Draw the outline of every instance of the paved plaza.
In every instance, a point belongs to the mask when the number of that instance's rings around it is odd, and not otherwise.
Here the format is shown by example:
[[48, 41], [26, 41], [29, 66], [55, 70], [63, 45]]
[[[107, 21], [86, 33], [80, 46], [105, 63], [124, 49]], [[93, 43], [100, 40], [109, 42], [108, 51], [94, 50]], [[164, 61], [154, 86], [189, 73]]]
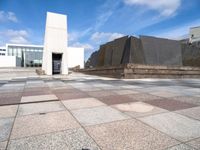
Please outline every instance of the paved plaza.
[[102, 77], [73, 73], [67, 76], [38, 76], [33, 69], [0, 69], [0, 150], [8, 149], [9, 150], [70, 150], [200, 150], [200, 79], [131, 79], [127, 80]]

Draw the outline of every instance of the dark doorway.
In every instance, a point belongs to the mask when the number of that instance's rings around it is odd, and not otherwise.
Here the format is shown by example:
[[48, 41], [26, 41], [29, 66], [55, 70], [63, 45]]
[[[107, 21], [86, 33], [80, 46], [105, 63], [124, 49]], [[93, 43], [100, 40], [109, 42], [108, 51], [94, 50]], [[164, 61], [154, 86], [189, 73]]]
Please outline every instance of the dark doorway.
[[52, 73], [55, 74], [60, 74], [61, 72], [61, 66], [62, 58], [62, 54], [57, 54], [53, 53], [52, 56]]

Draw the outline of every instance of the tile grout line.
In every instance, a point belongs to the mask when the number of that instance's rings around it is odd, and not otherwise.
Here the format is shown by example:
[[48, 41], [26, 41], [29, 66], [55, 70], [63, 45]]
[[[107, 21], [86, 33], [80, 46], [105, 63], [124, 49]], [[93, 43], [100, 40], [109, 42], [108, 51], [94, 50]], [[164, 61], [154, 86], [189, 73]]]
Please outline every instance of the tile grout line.
[[[13, 124], [11, 128], [10, 132], [7, 143], [5, 150], [7, 150], [10, 143], [12, 131], [13, 131], [14, 126], [17, 116], [19, 109], [19, 103], [17, 109], [13, 122]], [[22, 93], [24, 92], [25, 86], [25, 84], [23, 90], [21, 94], [21, 99], [22, 97]], [[21, 103], [21, 100], [20, 101]]]
[[102, 150], [101, 146], [98, 144], [95, 139], [91, 137], [91, 136], [87, 131], [84, 126], [82, 126], [80, 122], [74, 117], [72, 113], [62, 102], [61, 100], [61, 102], [62, 104], [71, 115], [76, 121], [80, 126], [86, 133], [93, 141], [94, 143], [95, 141], [96, 145], [101, 149], [99, 150]]

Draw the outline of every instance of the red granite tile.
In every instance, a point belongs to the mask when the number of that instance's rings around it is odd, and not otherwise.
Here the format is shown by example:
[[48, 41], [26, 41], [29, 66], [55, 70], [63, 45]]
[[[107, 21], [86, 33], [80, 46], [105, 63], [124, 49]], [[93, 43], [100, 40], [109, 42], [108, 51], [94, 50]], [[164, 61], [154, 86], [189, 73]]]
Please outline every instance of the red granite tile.
[[131, 98], [124, 95], [112, 95], [108, 96], [102, 97], [97, 98], [104, 103], [108, 105], [120, 104], [121, 103], [135, 102], [137, 101], [135, 101]]
[[21, 97], [17, 96], [19, 97], [12, 97], [0, 98], [0, 107], [2, 105], [6, 105], [19, 104], [21, 100]]
[[63, 93], [75, 93], [82, 92], [80, 90], [76, 89], [54, 89], [53, 88], [52, 93], [56, 94]]
[[185, 109], [193, 107], [196, 107], [197, 105], [187, 103], [174, 100], [166, 99], [163, 99], [159, 100], [154, 100], [144, 102], [161, 108], [171, 111], [175, 111], [178, 110]]
[[30, 96], [41, 95], [45, 95], [52, 94], [51, 91], [31, 91], [27, 92], [23, 92], [23, 94], [21, 95], [26, 96]]
[[136, 101], [147, 101], [152, 100], [161, 99], [161, 97], [156, 96], [144, 93], [139, 93], [141, 94], [133, 94], [125, 95], [132, 99]]

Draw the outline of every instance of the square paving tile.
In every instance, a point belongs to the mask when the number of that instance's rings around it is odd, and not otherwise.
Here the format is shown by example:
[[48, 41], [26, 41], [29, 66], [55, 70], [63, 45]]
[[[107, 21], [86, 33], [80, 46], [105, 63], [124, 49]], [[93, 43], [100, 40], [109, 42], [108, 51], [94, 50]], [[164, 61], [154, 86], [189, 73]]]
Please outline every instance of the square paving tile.
[[22, 103], [34, 102], [45, 101], [57, 100], [58, 99], [55, 95], [51, 94], [49, 95], [44, 95], [32, 96], [28, 96], [22, 97], [21, 102]]
[[61, 102], [57, 101], [55, 102], [47, 102], [37, 103], [25, 104], [21, 104], [19, 107], [18, 114], [16, 115], [20, 116], [34, 114], [45, 113], [59, 111], [66, 110], [66, 109]]
[[23, 92], [22, 96], [32, 96], [41, 95], [45, 95], [52, 94], [50, 90], [49, 91], [45, 90], [46, 91], [42, 90], [40, 91], [33, 91]]
[[196, 150], [196, 149], [192, 147], [185, 144], [180, 144], [175, 146], [174, 146], [170, 148], [165, 149], [167, 150]]
[[102, 106], [98, 107], [84, 109], [74, 110], [73, 109], [72, 113], [77, 120], [83, 125], [86, 126], [90, 125], [94, 125], [104, 123], [110, 122], [118, 120], [128, 119], [129, 117], [122, 113], [110, 107], [106, 106]]
[[55, 95], [61, 100], [69, 100], [73, 99], [88, 98], [89, 97], [86, 93], [80, 92], [77, 93], [75, 92], [71, 93], [59, 93]]
[[107, 90], [103, 90], [101, 91], [96, 91], [88, 92], [88, 96], [89, 94], [90, 96], [98, 98], [99, 97], [103, 97], [112, 95], [116, 95], [117, 94], [112, 91]]
[[166, 112], [168, 111], [148, 104], [141, 102], [134, 102], [132, 103], [128, 103], [113, 105], [112, 107], [117, 109], [123, 112], [124, 112], [129, 115], [136, 118], [139, 117], [146, 116], [150, 115], [155, 114]]
[[119, 95], [123, 95], [132, 94], [138, 94], [140, 92], [133, 90], [116, 90], [113, 92]]
[[151, 92], [150, 94], [161, 97], [168, 98], [182, 95], [178, 93], [174, 93], [167, 91], [159, 91], [157, 92]]
[[177, 111], [175, 112], [189, 117], [199, 120], [200, 120], [200, 107], [193, 107], [195, 108], [191, 108]]
[[6, 150], [7, 142], [8, 141], [3, 141], [5, 142], [0, 142], [0, 150]]
[[0, 105], [6, 105], [19, 104], [21, 100], [21, 97], [7, 97], [5, 98], [0, 98]]
[[2, 118], [4, 119], [0, 119], [0, 142], [2, 142], [8, 140], [10, 134], [14, 119], [12, 118]]
[[161, 99], [161, 97], [156, 96], [148, 94], [142, 93], [138, 94], [134, 94], [126, 95], [127, 96], [134, 100], [135, 101], [146, 101], [158, 99]]
[[195, 107], [197, 105], [187, 103], [174, 100], [164, 99], [160, 99], [162, 100], [156, 100], [148, 101], [144, 102], [152, 105], [155, 106], [171, 111], [179, 110], [189, 108]]
[[199, 98], [190, 96], [178, 96], [180, 97], [175, 97], [171, 98], [171, 99], [179, 101], [193, 104], [198, 105], [200, 105], [200, 96]]
[[104, 105], [106, 105], [95, 98], [83, 98], [81, 99], [70, 100], [62, 101], [62, 102], [67, 108], [71, 110], [76, 109], [87, 108], [100, 106]]
[[14, 117], [15, 116], [17, 111], [18, 105], [11, 105], [9, 106], [0, 106], [0, 118]]
[[85, 127], [88, 132], [97, 143], [102, 149], [103, 150], [158, 150], [163, 149], [177, 144], [179, 143], [175, 140], [156, 130], [147, 126], [147, 125], [135, 120], [127, 120], [123, 121], [120, 121], [104, 124], [93, 126]]
[[100, 149], [90, 136], [81, 128], [77, 128], [79, 129], [72, 129], [61, 132], [52, 133], [43, 135], [35, 136], [24, 138], [21, 139], [11, 140], [8, 147], [8, 150], [37, 150], [63, 150], [100, 150]]
[[133, 102], [135, 101], [131, 98], [125, 95], [111, 95], [109, 96], [101, 97], [97, 98], [104, 103], [108, 105], [111, 105], [123, 103]]
[[71, 115], [68, 111], [61, 111], [59, 112], [50, 113], [39, 115], [30, 115], [16, 118], [14, 126], [12, 131], [11, 138], [12, 139], [25, 137], [29, 136], [42, 134], [52, 132], [76, 128], [80, 127], [78, 123], [76, 121]]
[[171, 113], [164, 113], [151, 116], [148, 116], [143, 118], [139, 118], [140, 120], [159, 130], [168, 135], [177, 139], [185, 142], [186, 141], [192, 140], [192, 139], [200, 137], [200, 122], [178, 114], [170, 112]]
[[52, 92], [53, 93], [57, 94], [62, 93], [73, 93], [82, 92], [80, 90], [76, 89], [72, 88], [74, 89], [66, 89], [62, 88], [60, 89], [53, 89]]
[[200, 138], [196, 139], [186, 143], [187, 144], [197, 149], [198, 150], [200, 149]]

